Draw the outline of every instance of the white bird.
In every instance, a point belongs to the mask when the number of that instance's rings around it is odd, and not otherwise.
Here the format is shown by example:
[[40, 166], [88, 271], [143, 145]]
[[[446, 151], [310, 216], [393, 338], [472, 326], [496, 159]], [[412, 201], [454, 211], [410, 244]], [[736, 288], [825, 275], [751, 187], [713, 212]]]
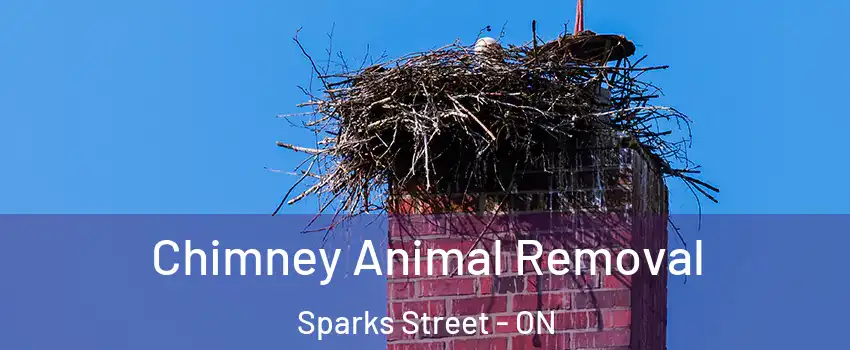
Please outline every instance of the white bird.
[[475, 42], [474, 49], [475, 54], [481, 54], [487, 51], [495, 49], [496, 50], [501, 50], [502, 48], [496, 39], [489, 37], [482, 37]]

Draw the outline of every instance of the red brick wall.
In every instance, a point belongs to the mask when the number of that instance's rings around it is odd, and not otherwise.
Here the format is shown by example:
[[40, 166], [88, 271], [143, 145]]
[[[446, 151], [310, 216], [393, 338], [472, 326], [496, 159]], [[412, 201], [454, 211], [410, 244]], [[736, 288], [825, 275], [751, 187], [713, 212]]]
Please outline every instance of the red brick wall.
[[[637, 218], [632, 225], [632, 247], [637, 250], [646, 249], [655, 252], [661, 249], [667, 249], [667, 191], [661, 179], [646, 162], [634, 162], [634, 180], [631, 186], [634, 194], [632, 199], [633, 207], [632, 211]], [[653, 276], [644, 268], [631, 278], [635, 282], [630, 285], [632, 296], [632, 320], [631, 349], [666, 349], [667, 301], [667, 267], [666, 263], [661, 266], [661, 270], [658, 276]]]
[[[526, 215], [512, 221], [492, 220], [483, 215], [449, 214], [420, 216], [398, 215], [409, 211], [411, 207], [397, 207], [390, 219], [390, 248], [412, 251], [414, 238], [423, 241], [423, 247], [468, 250], [474, 246], [492, 250], [493, 239], [502, 239], [503, 256], [500, 276], [456, 276], [428, 275], [422, 259], [422, 274], [418, 276], [402, 276], [399, 269], [388, 281], [388, 314], [399, 322], [404, 311], [426, 312], [430, 315], [453, 316], [475, 316], [484, 313], [496, 320], [508, 322], [509, 326], [486, 325], [489, 335], [408, 335], [401, 332], [402, 323], [397, 323], [394, 334], [388, 336], [388, 350], [455, 350], [478, 349], [510, 350], [555, 349], [666, 349], [666, 269], [658, 276], [652, 276], [643, 269], [629, 278], [618, 276], [537, 275], [531, 271], [518, 275], [514, 241], [523, 234], [538, 233], [533, 238], [546, 242], [546, 248], [605, 248], [615, 252], [621, 247], [661, 249], [667, 247], [666, 214], [667, 193], [661, 177], [633, 151], [627, 150], [617, 166], [611, 169], [618, 179], [604, 188], [605, 202], [592, 214], [575, 215], [552, 211], [552, 184], [526, 192], [532, 202], [541, 194], [543, 206], [525, 207]], [[533, 336], [519, 334], [515, 325], [517, 312], [538, 310], [555, 311], [556, 334], [543, 334], [535, 341]], [[469, 201], [484, 206], [499, 194], [482, 194]], [[581, 172], [577, 166], [570, 171], [576, 185]], [[533, 225], [516, 225], [517, 221]], [[570, 209], [577, 209], [573, 201]]]

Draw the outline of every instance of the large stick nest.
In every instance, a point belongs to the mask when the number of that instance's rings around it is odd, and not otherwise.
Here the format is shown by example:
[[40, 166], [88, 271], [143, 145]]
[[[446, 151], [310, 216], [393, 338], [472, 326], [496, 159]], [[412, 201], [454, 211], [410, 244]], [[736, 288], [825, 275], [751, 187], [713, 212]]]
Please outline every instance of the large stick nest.
[[[640, 150], [664, 175], [683, 179], [691, 190], [713, 200], [714, 187], [692, 177], [697, 167], [688, 160], [685, 150], [690, 142], [689, 118], [673, 108], [651, 104], [660, 94], [659, 89], [639, 78], [646, 72], [667, 67], [639, 67], [641, 59], [631, 63], [628, 57], [635, 47], [622, 37], [598, 42], [610, 45], [577, 50], [576, 44], [599, 36], [587, 32], [577, 35], [566, 35], [545, 44], [536, 40], [520, 46], [493, 47], [476, 54], [473, 47], [455, 44], [358, 69], [341, 68], [341, 72], [333, 73], [321, 70], [296, 38], [296, 42], [311, 63], [322, 84], [321, 92], [305, 91], [310, 100], [299, 106], [311, 108], [310, 119], [300, 124], [319, 135], [315, 146], [305, 147], [282, 142], [277, 145], [308, 155], [295, 172], [301, 177], [281, 202], [292, 204], [316, 195], [322, 202], [321, 212], [329, 211], [347, 216], [386, 209], [388, 195], [399, 189], [413, 195], [511, 190], [526, 170], [544, 168], [578, 141], [611, 136], [619, 139], [618, 147], [629, 147]], [[610, 98], [599, 98], [602, 88], [610, 91]]]

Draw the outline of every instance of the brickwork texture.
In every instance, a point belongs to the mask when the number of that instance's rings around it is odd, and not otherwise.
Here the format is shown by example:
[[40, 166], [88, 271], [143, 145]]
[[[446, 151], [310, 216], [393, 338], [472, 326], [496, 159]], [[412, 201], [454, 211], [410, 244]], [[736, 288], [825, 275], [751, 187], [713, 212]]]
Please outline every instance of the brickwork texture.
[[[632, 276], [596, 274], [539, 275], [527, 266], [525, 273], [519, 274], [514, 242], [524, 237], [534, 238], [544, 243], [544, 259], [549, 249], [602, 248], [614, 252], [625, 247], [639, 250], [646, 248], [656, 251], [667, 247], [667, 190], [653, 163], [645, 160], [637, 150], [617, 148], [609, 158], [591, 155], [583, 162], [580, 152], [570, 156], [571, 162], [560, 171], [541, 171], [538, 177], [530, 171], [526, 182], [509, 193], [464, 194], [461, 207], [476, 209], [477, 215], [435, 211], [402, 195], [390, 216], [389, 248], [413, 251], [413, 239], [421, 240], [423, 248], [459, 249], [465, 252], [474, 247], [491, 250], [495, 239], [502, 240], [501, 272], [484, 276], [428, 274], [425, 258], [410, 264], [420, 264], [422, 273], [404, 276], [398, 268], [388, 279], [388, 314], [398, 322], [394, 333], [387, 338], [387, 350], [454, 350], [489, 349], [493, 350], [570, 349], [665, 349], [667, 281], [666, 259], [657, 277], [642, 268]], [[402, 315], [406, 310], [440, 316], [475, 316], [485, 313], [492, 321], [483, 326], [488, 333], [450, 335], [446, 333], [409, 335], [402, 332]], [[524, 336], [518, 332], [516, 315], [522, 311], [542, 312], [548, 318], [550, 311], [554, 312], [556, 333]], [[495, 207], [501, 208], [515, 217], [488, 220], [487, 211]], [[458, 266], [453, 263], [448, 269], [453, 272]], [[507, 326], [495, 324], [506, 321]]]

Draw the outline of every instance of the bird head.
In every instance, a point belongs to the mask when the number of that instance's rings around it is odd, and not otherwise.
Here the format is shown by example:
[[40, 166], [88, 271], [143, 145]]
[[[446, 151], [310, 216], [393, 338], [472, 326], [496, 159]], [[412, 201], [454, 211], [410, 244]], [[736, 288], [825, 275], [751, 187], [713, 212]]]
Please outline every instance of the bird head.
[[484, 37], [477, 40], [474, 46], [474, 52], [479, 55], [486, 52], [490, 53], [495, 50], [499, 50], [503, 49], [496, 39], [489, 37]]

